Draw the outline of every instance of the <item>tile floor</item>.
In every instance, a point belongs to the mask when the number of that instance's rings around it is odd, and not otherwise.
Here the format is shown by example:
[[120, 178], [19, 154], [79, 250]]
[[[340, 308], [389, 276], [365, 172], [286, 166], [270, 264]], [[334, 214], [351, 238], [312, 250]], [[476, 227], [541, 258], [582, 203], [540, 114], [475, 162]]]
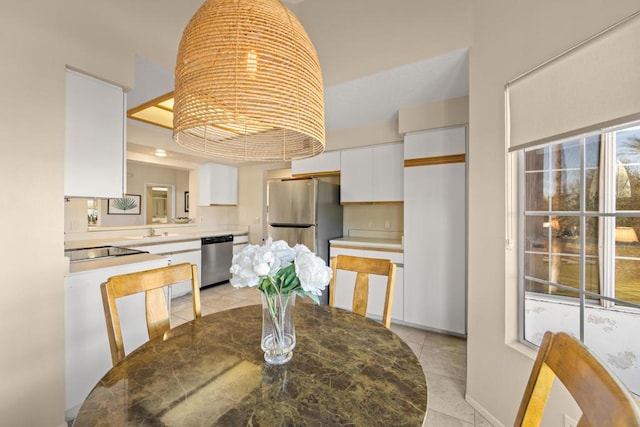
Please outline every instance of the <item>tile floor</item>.
[[[392, 324], [392, 330], [402, 338], [413, 350], [418, 357], [426, 374], [429, 392], [427, 417], [423, 426], [436, 427], [453, 427], [492, 426], [489, 422], [476, 411], [464, 400], [466, 371], [466, 340], [441, 334], [426, 331], [401, 325]], [[233, 288], [229, 283], [201, 290], [201, 310], [203, 315], [241, 306], [261, 303], [260, 293], [255, 288]], [[191, 297], [188, 295], [173, 299], [171, 325], [173, 327], [192, 319]]]

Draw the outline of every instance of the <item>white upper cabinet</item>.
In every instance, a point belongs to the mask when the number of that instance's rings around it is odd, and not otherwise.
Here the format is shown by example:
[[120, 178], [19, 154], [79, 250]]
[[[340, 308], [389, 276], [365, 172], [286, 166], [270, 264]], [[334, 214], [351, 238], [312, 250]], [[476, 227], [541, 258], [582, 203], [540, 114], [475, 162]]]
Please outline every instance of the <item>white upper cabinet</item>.
[[122, 88], [96, 79], [68, 69], [66, 75], [65, 125], [65, 172], [64, 195], [68, 197], [101, 198], [121, 198], [125, 192], [126, 154], [126, 129], [125, 122], [126, 96]]
[[293, 160], [291, 163], [291, 174], [294, 176], [300, 176], [336, 174], [340, 173], [341, 166], [341, 160], [340, 151], [334, 151], [330, 152], [325, 152], [313, 157], [299, 160]]
[[403, 200], [403, 174], [404, 168], [403, 143], [397, 143], [395, 144], [389, 144], [373, 147], [372, 152], [372, 168], [373, 172], [372, 185], [372, 201], [377, 202], [397, 202]]
[[236, 167], [212, 163], [209, 163], [200, 165], [199, 172], [199, 206], [220, 205], [237, 205], [238, 201], [238, 171]]
[[403, 198], [403, 143], [393, 143], [346, 150], [341, 152], [341, 203], [401, 202]]
[[372, 200], [372, 178], [373, 172], [372, 149], [369, 147], [341, 151], [341, 203], [346, 203], [369, 202]]

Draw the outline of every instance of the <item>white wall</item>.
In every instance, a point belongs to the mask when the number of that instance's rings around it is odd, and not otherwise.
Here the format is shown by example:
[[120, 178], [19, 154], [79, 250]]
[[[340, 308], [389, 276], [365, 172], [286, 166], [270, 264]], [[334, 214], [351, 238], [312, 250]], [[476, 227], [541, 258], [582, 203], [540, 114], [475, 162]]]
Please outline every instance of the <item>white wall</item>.
[[103, 78], [128, 86], [133, 80], [132, 52], [103, 39], [104, 28], [89, 19], [79, 19], [73, 10], [86, 2], [68, 1], [57, 2], [33, 1], [4, 3], [0, 15], [0, 25], [5, 35], [0, 43], [3, 59], [0, 75], [4, 102], [0, 103], [0, 127], [2, 131], [2, 154], [0, 158], [0, 180], [4, 183], [3, 198], [4, 202], [0, 220], [4, 227], [0, 255], [2, 270], [0, 282], [0, 333], [3, 349], [0, 354], [0, 425], [15, 426], [56, 426], [64, 423], [64, 309], [63, 286], [64, 263], [63, 252], [64, 209], [63, 202], [64, 116], [65, 66], [69, 64]]
[[[495, 421], [507, 425], [512, 425], [532, 364], [533, 352], [514, 344], [516, 337], [516, 282], [512, 251], [505, 251], [505, 218], [504, 85], [509, 80], [635, 11], [640, 7], [637, 0], [624, 0], [604, 3], [598, 0], [580, 0], [525, 2], [505, 0], [475, 2], [473, 22], [473, 43], [470, 53], [469, 202], [469, 263], [468, 267], [469, 311], [467, 398]], [[562, 413], [573, 411], [565, 394], [557, 393], [549, 402], [544, 425], [562, 426]], [[505, 271], [505, 257], [509, 260]]]

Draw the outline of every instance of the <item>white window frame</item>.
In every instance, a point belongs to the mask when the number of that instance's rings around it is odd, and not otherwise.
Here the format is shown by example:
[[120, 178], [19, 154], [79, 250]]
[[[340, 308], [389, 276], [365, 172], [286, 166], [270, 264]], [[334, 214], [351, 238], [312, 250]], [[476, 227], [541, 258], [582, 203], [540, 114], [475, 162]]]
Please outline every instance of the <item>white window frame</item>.
[[[578, 298], [558, 296], [529, 292], [537, 297], [556, 301], [569, 300], [580, 305], [580, 339], [584, 341], [585, 306], [593, 303], [586, 300], [585, 296], [594, 296], [602, 306], [611, 309], [638, 313], [640, 305], [615, 299], [615, 259], [625, 259], [615, 255], [615, 237], [616, 217], [640, 217], [640, 210], [628, 211], [616, 211], [616, 202], [615, 132], [634, 128], [640, 126], [640, 122], [621, 125], [612, 128], [521, 149], [517, 151], [518, 173], [518, 261], [519, 341], [527, 345], [537, 347], [525, 338], [525, 329], [524, 302], [526, 297], [525, 280], [530, 280], [549, 285], [567, 289], [578, 294]], [[579, 211], [524, 211], [525, 189], [525, 152], [574, 141], [580, 141], [581, 157], [580, 172], [583, 179], [585, 174], [584, 149], [586, 140], [593, 135], [605, 135], [603, 155], [612, 161], [601, 161], [600, 172], [600, 209], [596, 212], [585, 212], [585, 195], [584, 186], [581, 186]], [[553, 282], [524, 276], [524, 263], [525, 255], [532, 252], [526, 250], [527, 242], [524, 233], [524, 222], [526, 217], [530, 215], [561, 216], [568, 215], [580, 217], [580, 231], [585, 230], [585, 219], [589, 217], [598, 217], [601, 248], [599, 256], [600, 286], [600, 294], [595, 294], [585, 290], [585, 232], [580, 232], [580, 242], [581, 248], [579, 256], [581, 268], [580, 287], [576, 289]]]

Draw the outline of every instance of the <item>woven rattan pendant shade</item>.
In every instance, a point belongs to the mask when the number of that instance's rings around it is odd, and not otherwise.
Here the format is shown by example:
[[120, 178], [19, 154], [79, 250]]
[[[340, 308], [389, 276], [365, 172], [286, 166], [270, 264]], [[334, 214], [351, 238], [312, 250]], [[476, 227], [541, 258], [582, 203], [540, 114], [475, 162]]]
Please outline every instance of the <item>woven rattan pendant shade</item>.
[[278, 161], [309, 157], [319, 154], [324, 150], [325, 140], [323, 87], [320, 67], [315, 50], [303, 27], [294, 15], [277, 0], [208, 0], [199, 9], [184, 30], [178, 53], [175, 74], [173, 137], [179, 145], [202, 154], [233, 159]]

